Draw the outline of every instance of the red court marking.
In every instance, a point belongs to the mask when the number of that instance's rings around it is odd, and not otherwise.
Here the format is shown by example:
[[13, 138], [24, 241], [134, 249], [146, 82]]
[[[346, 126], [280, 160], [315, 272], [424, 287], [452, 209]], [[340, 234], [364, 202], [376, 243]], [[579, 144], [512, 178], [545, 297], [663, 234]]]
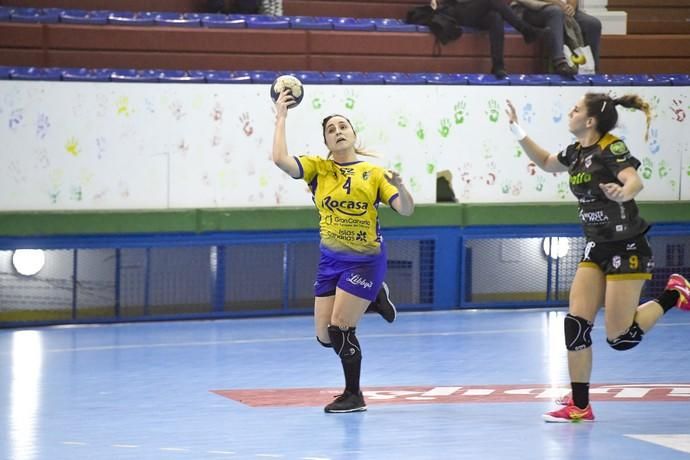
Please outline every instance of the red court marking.
[[[540, 384], [528, 385], [439, 386], [395, 387], [368, 387], [363, 389], [368, 405], [385, 404], [431, 404], [537, 402], [553, 400], [570, 392], [569, 384], [555, 386]], [[332, 388], [287, 388], [285, 389], [262, 389], [212, 390], [212, 392], [251, 407], [300, 407], [321, 406], [343, 390]], [[591, 399], [595, 401], [615, 401], [624, 402], [659, 401], [690, 402], [690, 384], [682, 383], [647, 383], [643, 384], [608, 384], [592, 385], [590, 389]]]

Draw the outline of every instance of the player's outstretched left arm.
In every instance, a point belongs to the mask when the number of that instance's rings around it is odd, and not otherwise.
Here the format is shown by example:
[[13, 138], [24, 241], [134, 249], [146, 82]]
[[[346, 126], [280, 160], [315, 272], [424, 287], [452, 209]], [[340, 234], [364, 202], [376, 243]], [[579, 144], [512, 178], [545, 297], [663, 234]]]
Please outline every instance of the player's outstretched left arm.
[[405, 216], [409, 216], [413, 214], [415, 205], [411, 195], [405, 186], [400, 175], [396, 171], [389, 170], [385, 176], [387, 181], [398, 189], [399, 194], [390, 204], [393, 209], [400, 214]]
[[616, 183], [606, 183], [598, 184], [608, 199], [621, 203], [634, 199], [643, 188], [643, 183], [637, 171], [632, 167], [628, 167], [619, 172], [617, 178], [622, 182], [622, 186]]

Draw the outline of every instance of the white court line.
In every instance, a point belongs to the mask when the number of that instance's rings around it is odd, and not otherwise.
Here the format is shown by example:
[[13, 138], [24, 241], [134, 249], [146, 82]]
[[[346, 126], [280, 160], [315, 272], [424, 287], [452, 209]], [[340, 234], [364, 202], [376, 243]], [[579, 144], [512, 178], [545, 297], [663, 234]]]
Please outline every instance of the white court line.
[[328, 457], [302, 457], [301, 460], [332, 460]]
[[623, 436], [655, 444], [682, 452], [690, 454], [690, 434], [677, 434], [655, 435], [633, 434], [627, 434]]
[[136, 448], [140, 447], [138, 445], [120, 444], [113, 444], [112, 447], [119, 448]]
[[162, 447], [158, 449], [162, 451], [179, 452], [189, 452], [190, 450], [185, 448], [167, 447]]
[[208, 451], [207, 453], [213, 454], [230, 455], [235, 455], [236, 452], [230, 451], [217, 451], [213, 450], [215, 451]]
[[[125, 350], [130, 349], [165, 348], [170, 347], [186, 347], [218, 345], [233, 345], [250, 344], [294, 342], [313, 341], [313, 336], [306, 336], [302, 337], [287, 337], [271, 338], [249, 339], [241, 339], [221, 341], [206, 341], [159, 343], [141, 344], [96, 346], [90, 347], [77, 347], [50, 349], [43, 350], [44, 352], [49, 353], [92, 351]], [[532, 333], [541, 331], [541, 328], [537, 329], [518, 329], [498, 330], [476, 331], [458, 331], [444, 332], [381, 334], [360, 334], [359, 337], [372, 338], [393, 338], [416, 337], [449, 336], [492, 334], [518, 333]], [[9, 354], [12, 352], [0, 352], [0, 355]]]
[[258, 457], [265, 458], [280, 458], [285, 457], [281, 454], [257, 454], [254, 456]]
[[[209, 341], [178, 342], [122, 345], [110, 345], [87, 347], [76, 347], [49, 349], [42, 350], [47, 353], [120, 350], [135, 349], [162, 348], [231, 345], [296, 342], [311, 341], [315, 339], [311, 336], [303, 337], [287, 337]], [[497, 329], [462, 331], [434, 332], [397, 333], [375, 334], [359, 334], [359, 338], [403, 338], [426, 337], [443, 337], [508, 334], [519, 333], [530, 333], [541, 332], [544, 328], [511, 329]], [[690, 326], [690, 323], [658, 324], [654, 327], [677, 327]], [[0, 352], [0, 355], [8, 355], [12, 352]], [[605, 326], [598, 326], [593, 329], [603, 329]]]
[[85, 446], [88, 444], [84, 442], [68, 441], [63, 441], [62, 444], [66, 445]]

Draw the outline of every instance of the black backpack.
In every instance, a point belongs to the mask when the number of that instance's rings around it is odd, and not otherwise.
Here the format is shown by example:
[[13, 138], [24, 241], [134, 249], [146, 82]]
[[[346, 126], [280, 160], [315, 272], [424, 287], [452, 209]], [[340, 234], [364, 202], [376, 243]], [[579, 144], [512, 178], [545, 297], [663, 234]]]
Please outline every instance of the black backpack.
[[416, 7], [409, 10], [406, 16], [406, 23], [411, 24], [415, 24], [428, 26], [438, 42], [444, 45], [461, 37], [463, 31], [454, 18], [447, 14], [441, 9], [434, 10], [428, 5], [424, 6]]
[[212, 12], [217, 12], [227, 14], [256, 14], [259, 12], [260, 0], [207, 0], [207, 8]]

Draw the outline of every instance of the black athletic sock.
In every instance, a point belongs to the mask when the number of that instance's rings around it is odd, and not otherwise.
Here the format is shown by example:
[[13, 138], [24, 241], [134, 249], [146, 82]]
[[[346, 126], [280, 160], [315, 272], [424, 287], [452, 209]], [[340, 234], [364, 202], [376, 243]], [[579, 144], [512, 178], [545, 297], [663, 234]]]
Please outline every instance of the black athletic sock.
[[574, 405], [581, 409], [583, 409], [587, 407], [589, 403], [589, 383], [571, 382], [572, 394], [573, 401]]
[[341, 360], [345, 378], [346, 390], [356, 394], [360, 392], [360, 383], [361, 363], [362, 359], [361, 348], [356, 336], [356, 328], [340, 329], [339, 327], [330, 325], [328, 328], [329, 337], [334, 350]]
[[665, 290], [655, 301], [662, 307], [665, 313], [675, 306], [677, 304], [680, 294], [675, 290]]
[[345, 377], [345, 383], [346, 381], [345, 389], [357, 395], [360, 391], [360, 383], [361, 363], [361, 359], [352, 362], [348, 362], [342, 361], [342, 365]]

